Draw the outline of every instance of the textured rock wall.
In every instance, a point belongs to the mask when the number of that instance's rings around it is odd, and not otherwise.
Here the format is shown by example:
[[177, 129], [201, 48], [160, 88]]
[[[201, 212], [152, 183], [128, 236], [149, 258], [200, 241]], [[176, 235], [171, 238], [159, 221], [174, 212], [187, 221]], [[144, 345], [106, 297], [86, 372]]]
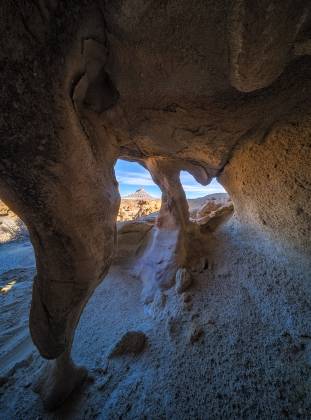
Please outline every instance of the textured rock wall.
[[246, 144], [235, 153], [221, 175], [220, 180], [230, 194], [234, 202], [236, 213], [242, 222], [255, 226], [287, 246], [311, 254], [311, 212], [310, 208], [311, 200], [311, 122], [310, 107], [304, 107], [285, 116], [274, 124], [263, 141], [255, 141]]
[[[26, 222], [35, 248], [38, 274], [34, 282], [30, 327], [34, 341], [43, 357], [54, 359], [70, 353], [74, 331], [84, 305], [109, 268], [113, 256], [119, 196], [113, 169], [115, 161], [120, 157], [143, 162], [170, 162], [166, 168], [156, 168], [156, 178], [164, 193], [163, 210], [167, 220], [159, 219], [162, 229], [174, 227], [178, 240], [189, 216], [177, 175], [180, 168], [188, 170], [202, 184], [207, 185], [213, 176], [219, 176], [233, 198], [237, 213], [241, 220], [272, 234], [286, 245], [309, 252], [310, 142], [311, 53], [310, 49], [311, 23], [310, 3], [304, 0], [240, 1], [170, 0], [166, 2], [84, 0], [60, 2], [56, 0], [29, 1], [20, 3], [2, 0], [0, 19], [0, 84], [1, 88], [0, 119], [1, 141], [0, 168], [0, 197]], [[62, 394], [64, 399], [76, 384], [72, 383]], [[182, 250], [192, 250], [183, 240]], [[71, 373], [74, 369], [71, 362], [66, 366]]]
[[0, 171], [1, 180], [0, 195], [12, 209], [26, 222], [35, 249], [38, 273], [34, 283], [30, 327], [33, 339], [42, 354], [48, 358], [56, 358], [70, 345], [74, 329], [84, 305], [92, 292], [109, 267], [112, 258], [115, 239], [115, 220], [119, 203], [119, 196], [113, 168], [117, 155], [104, 132], [100, 142], [97, 137], [90, 138], [87, 126], [87, 115], [79, 116], [73, 100], [73, 89], [84, 72], [87, 60], [90, 73], [97, 77], [97, 63], [92, 50], [92, 45], [85, 49], [85, 55], [81, 54], [81, 41], [86, 37], [85, 26], [90, 26], [88, 15], [93, 15], [92, 29], [99, 40], [103, 40], [103, 30], [99, 25], [102, 21], [100, 15], [96, 15], [92, 6], [87, 10], [83, 7], [86, 3], [62, 5], [43, 3], [39, 6], [34, 2], [24, 3], [22, 8], [10, 2], [3, 2], [2, 17], [7, 34], [1, 41], [1, 61], [4, 67], [1, 73], [2, 93], [1, 116], [1, 127], [3, 131]]

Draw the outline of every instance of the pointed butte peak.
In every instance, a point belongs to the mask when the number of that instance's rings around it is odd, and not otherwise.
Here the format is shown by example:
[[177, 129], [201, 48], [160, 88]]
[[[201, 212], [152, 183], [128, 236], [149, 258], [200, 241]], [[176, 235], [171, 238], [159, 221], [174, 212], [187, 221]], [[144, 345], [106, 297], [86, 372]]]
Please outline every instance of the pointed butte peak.
[[144, 188], [141, 188], [130, 194], [124, 197], [123, 198], [123, 199], [142, 200], [155, 200], [158, 198], [151, 196], [146, 190], [145, 192]]

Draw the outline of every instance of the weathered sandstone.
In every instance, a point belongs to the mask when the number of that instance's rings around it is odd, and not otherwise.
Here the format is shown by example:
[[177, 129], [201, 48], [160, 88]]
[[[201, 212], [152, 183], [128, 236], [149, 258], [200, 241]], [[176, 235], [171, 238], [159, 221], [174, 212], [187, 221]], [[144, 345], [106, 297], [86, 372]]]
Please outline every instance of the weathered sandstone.
[[43, 357], [49, 360], [40, 392], [50, 409], [60, 394], [68, 396], [84, 377], [71, 358], [71, 348], [76, 328], [83, 310], [93, 292], [106, 275], [115, 255], [116, 239], [116, 222], [120, 199], [113, 168], [118, 157], [136, 161], [145, 166], [162, 191], [162, 205], [150, 238], [135, 267], [136, 273], [143, 281], [146, 301], [151, 301], [159, 289], [173, 287], [176, 271], [181, 267], [192, 269], [208, 251], [209, 235], [189, 220], [189, 211], [179, 176], [181, 170], [186, 170], [205, 186], [216, 176], [232, 197], [238, 225], [261, 234], [264, 241], [272, 241], [286, 253], [297, 252], [301, 256], [310, 257], [311, 131], [311, 69], [310, 48], [311, 18], [310, 3], [305, 0], [223, 1], [204, 1], [170, 0], [165, 2], [84, 0], [15, 2], [3, 0], [0, 13], [1, 112], [0, 197], [27, 225], [36, 256], [37, 273], [34, 279], [30, 321], [32, 339]]

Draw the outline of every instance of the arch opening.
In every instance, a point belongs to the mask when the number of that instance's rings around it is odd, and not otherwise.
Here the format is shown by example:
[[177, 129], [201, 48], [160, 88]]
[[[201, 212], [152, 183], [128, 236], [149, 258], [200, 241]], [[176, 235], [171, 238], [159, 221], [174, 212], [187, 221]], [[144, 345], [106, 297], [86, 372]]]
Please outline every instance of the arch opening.
[[138, 163], [119, 159], [115, 166], [115, 172], [116, 178], [119, 184], [119, 190], [121, 197], [120, 207], [118, 212], [117, 221], [121, 222], [125, 221], [136, 220], [142, 217], [157, 213], [160, 209], [161, 205], [161, 190], [154, 182], [148, 170]]
[[211, 219], [219, 220], [220, 224], [227, 219], [227, 216], [231, 216], [233, 212], [233, 204], [230, 196], [224, 187], [220, 184], [216, 178], [213, 178], [209, 184], [205, 186], [198, 183], [190, 173], [186, 171], [181, 171], [180, 176], [180, 180], [186, 196], [189, 209], [189, 217], [190, 221], [201, 225], [203, 230], [205, 224], [210, 222]]
[[21, 219], [0, 199], [0, 275], [14, 269], [27, 268], [35, 267], [35, 259], [33, 247], [30, 241], [27, 227]]

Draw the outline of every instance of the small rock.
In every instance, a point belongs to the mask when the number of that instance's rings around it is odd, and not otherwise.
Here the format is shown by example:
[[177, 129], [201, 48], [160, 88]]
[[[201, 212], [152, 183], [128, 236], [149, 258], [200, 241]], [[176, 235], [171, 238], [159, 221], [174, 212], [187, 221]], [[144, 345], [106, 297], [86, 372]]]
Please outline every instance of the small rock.
[[93, 369], [94, 372], [99, 374], [102, 375], [106, 374], [108, 370], [109, 364], [109, 363], [108, 359], [103, 360], [99, 358], [96, 363], [97, 367]]
[[125, 333], [120, 340], [115, 346], [109, 355], [111, 357], [120, 356], [126, 354], [137, 354], [141, 352], [145, 346], [147, 339], [146, 335], [140, 331], [130, 331]]
[[201, 257], [193, 269], [194, 272], [201, 273], [205, 270], [207, 270], [209, 266], [208, 259], [205, 257]]
[[193, 303], [191, 300], [190, 302], [184, 303], [184, 306], [187, 311], [191, 312], [193, 308]]
[[161, 291], [159, 290], [156, 294], [153, 302], [154, 306], [158, 308], [163, 308], [165, 305], [167, 300], [167, 296]]
[[184, 308], [189, 311], [191, 311], [193, 307], [192, 296], [190, 293], [185, 292], [183, 293], [182, 293], [181, 297], [183, 308]]
[[184, 303], [188, 303], [191, 302], [192, 298], [191, 294], [189, 293], [184, 292], [181, 297], [182, 297]]
[[177, 319], [173, 317], [169, 317], [166, 321], [166, 328], [168, 332], [170, 338], [175, 338], [178, 334], [180, 330], [180, 323]]
[[192, 282], [192, 279], [189, 272], [188, 272], [186, 268], [179, 268], [177, 272], [175, 277], [176, 281], [176, 285], [175, 288], [177, 292], [177, 293], [181, 294], [182, 293], [191, 286]]
[[2, 387], [4, 385], [8, 382], [8, 377], [4, 376], [1, 376], [0, 379], [0, 387]]
[[190, 336], [190, 343], [193, 344], [199, 340], [204, 334], [204, 332], [203, 328], [199, 326], [195, 326], [192, 331], [192, 332]]
[[94, 369], [94, 373], [101, 375], [105, 375], [107, 373], [107, 369], [104, 367], [98, 367]]

